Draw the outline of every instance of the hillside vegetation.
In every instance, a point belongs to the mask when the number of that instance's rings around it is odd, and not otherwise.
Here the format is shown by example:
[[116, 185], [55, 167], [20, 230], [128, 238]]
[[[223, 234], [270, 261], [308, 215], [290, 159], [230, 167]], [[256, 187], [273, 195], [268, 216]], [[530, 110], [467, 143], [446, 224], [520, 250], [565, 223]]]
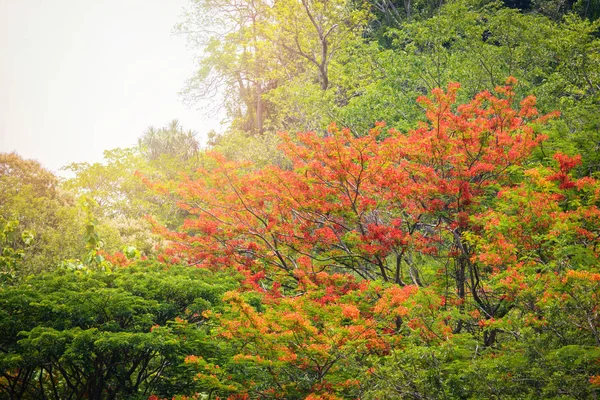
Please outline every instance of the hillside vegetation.
[[600, 7], [595, 0], [442, 1], [412, 0], [193, 0], [176, 29], [190, 40], [200, 64], [183, 93], [191, 104], [206, 98], [228, 115], [229, 127], [203, 143], [176, 122], [144, 132], [135, 148], [106, 150], [103, 162], [66, 165], [73, 177], [60, 180], [38, 163], [13, 153], [0, 155], [0, 399], [595, 399], [600, 393]]

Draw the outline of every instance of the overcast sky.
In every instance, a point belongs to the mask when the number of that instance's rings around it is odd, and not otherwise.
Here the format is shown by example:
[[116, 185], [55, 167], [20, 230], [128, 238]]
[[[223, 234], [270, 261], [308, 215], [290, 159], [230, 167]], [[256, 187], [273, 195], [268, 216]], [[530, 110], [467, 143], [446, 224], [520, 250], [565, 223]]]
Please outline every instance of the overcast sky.
[[185, 38], [171, 34], [189, 0], [0, 0], [0, 152], [16, 151], [24, 157], [36, 159], [54, 172], [69, 162], [100, 161], [104, 150], [132, 146], [148, 126], [162, 127], [172, 119], [178, 119], [184, 128], [196, 131], [202, 140], [210, 129], [219, 129], [219, 119], [207, 120], [202, 112], [184, 105], [178, 93], [194, 70], [193, 51], [186, 48]]

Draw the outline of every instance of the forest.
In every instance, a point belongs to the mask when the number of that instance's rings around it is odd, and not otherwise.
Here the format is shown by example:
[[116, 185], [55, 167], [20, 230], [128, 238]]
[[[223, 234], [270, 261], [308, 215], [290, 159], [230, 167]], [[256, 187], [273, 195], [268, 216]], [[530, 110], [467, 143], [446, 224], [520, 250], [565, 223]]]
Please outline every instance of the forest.
[[228, 116], [228, 128], [201, 141], [177, 122], [143, 131], [136, 147], [105, 150], [103, 162], [67, 164], [68, 178], [59, 178], [39, 163], [14, 153], [0, 153], [0, 399], [311, 399], [597, 399], [600, 395], [600, 2], [592, 0], [193, 0], [175, 29], [188, 40], [199, 61], [196, 73], [187, 81], [183, 96], [190, 105], [206, 100]]

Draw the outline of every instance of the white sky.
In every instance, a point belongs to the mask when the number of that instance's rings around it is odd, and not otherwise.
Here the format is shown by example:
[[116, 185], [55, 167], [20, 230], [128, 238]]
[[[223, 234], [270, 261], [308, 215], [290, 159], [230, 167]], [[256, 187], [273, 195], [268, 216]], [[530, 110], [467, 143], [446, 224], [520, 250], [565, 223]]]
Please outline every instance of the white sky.
[[185, 37], [173, 35], [172, 31], [189, 0], [0, 0], [0, 152], [16, 151], [25, 158], [37, 159], [47, 168], [55, 172], [66, 163], [84, 161], [100, 161], [104, 150], [135, 145], [138, 138], [148, 126], [161, 127], [173, 119], [178, 119], [184, 128], [196, 131], [201, 141], [210, 129], [219, 129], [218, 119], [208, 121], [201, 111], [186, 107], [178, 94], [194, 71], [193, 50], [187, 49]]

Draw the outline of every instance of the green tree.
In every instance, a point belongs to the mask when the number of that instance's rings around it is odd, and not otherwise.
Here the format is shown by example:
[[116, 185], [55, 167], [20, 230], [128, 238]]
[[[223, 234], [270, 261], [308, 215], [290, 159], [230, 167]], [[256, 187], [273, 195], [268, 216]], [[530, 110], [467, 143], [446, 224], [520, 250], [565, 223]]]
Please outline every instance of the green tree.
[[[224, 107], [232, 121], [231, 129], [253, 134], [262, 133], [267, 129], [274, 130], [281, 129], [288, 118], [300, 118], [305, 122], [310, 121], [310, 115], [303, 116], [290, 107], [280, 104], [277, 100], [286, 97], [299, 100], [306, 92], [325, 91], [337, 87], [335, 66], [344, 50], [361, 45], [361, 37], [370, 15], [366, 9], [353, 7], [350, 1], [342, 0], [320, 0], [316, 1], [284, 0], [273, 3], [257, 1], [245, 1], [237, 2], [205, 0], [194, 2], [192, 9], [178, 28], [201, 51], [199, 72], [189, 82], [186, 93], [192, 101], [209, 98], [220, 93], [225, 99]], [[280, 94], [271, 96], [276, 88]]]
[[172, 266], [167, 273], [160, 264], [140, 263], [124, 268], [115, 267], [112, 273], [84, 269], [75, 270], [63, 269], [29, 278], [26, 282], [0, 291], [0, 330], [2, 334], [0, 360], [0, 392], [4, 398], [36, 399], [41, 398], [55, 399], [74, 398], [107, 399], [147, 399], [153, 392], [167, 397], [177, 393], [190, 395], [202, 389], [194, 383], [193, 375], [184, 364], [184, 358], [191, 353], [201, 354], [210, 359], [220, 355], [211, 343], [210, 328], [202, 314], [208, 310], [219, 310], [222, 294], [236, 286], [236, 279], [226, 274], [217, 274], [204, 270]]
[[277, 85], [277, 76], [273, 75], [274, 66], [277, 62], [271, 43], [265, 35], [271, 20], [271, 7], [268, 2], [262, 1], [195, 0], [182, 23], [178, 25], [178, 30], [186, 35], [201, 53], [199, 69], [194, 77], [189, 80], [185, 93], [191, 102], [203, 99], [223, 98], [219, 105], [226, 109], [228, 115], [232, 120], [232, 127], [246, 132], [259, 133], [263, 131], [264, 119], [269, 115], [269, 106], [261, 97], [268, 89]]
[[[12, 225], [10, 235], [5, 236], [5, 246], [22, 255], [18, 276], [39, 272], [57, 266], [62, 259], [76, 257], [83, 253], [85, 246], [80, 239], [83, 232], [82, 216], [73, 197], [60, 188], [57, 178], [34, 160], [26, 160], [14, 153], [1, 153], [0, 161], [0, 218]], [[30, 237], [26, 240], [22, 240], [25, 236]], [[31, 240], [30, 234], [36, 237]]]
[[63, 182], [61, 187], [77, 197], [87, 196], [94, 201], [89, 210], [97, 220], [96, 229], [104, 241], [106, 251], [111, 252], [119, 251], [124, 245], [133, 245], [145, 254], [151, 254], [158, 240], [152, 233], [150, 227], [144, 220], [144, 216], [151, 214], [166, 224], [175, 224], [184, 216], [171, 199], [156, 195], [148, 190], [139, 174], [151, 180], [167, 180], [176, 179], [183, 173], [192, 174], [199, 166], [202, 158], [199, 144], [193, 132], [182, 128], [177, 121], [173, 121], [168, 125], [159, 129], [150, 127], [140, 138], [136, 147], [124, 149], [120, 148], [104, 151], [104, 161], [92, 164], [85, 162], [71, 164], [63, 168], [75, 175]]
[[21, 232], [21, 238], [15, 238], [15, 233], [20, 222], [16, 220], [8, 221], [0, 216], [0, 286], [9, 283], [21, 272], [22, 267], [22, 262], [25, 252], [23, 248], [30, 245], [34, 239], [34, 234], [26, 230]]
[[185, 131], [176, 119], [164, 127], [159, 129], [153, 127], [149, 127], [138, 140], [138, 146], [142, 155], [149, 161], [158, 161], [161, 157], [165, 157], [178, 160], [184, 163], [197, 161], [199, 154], [199, 144], [195, 137], [195, 133], [190, 130]]

